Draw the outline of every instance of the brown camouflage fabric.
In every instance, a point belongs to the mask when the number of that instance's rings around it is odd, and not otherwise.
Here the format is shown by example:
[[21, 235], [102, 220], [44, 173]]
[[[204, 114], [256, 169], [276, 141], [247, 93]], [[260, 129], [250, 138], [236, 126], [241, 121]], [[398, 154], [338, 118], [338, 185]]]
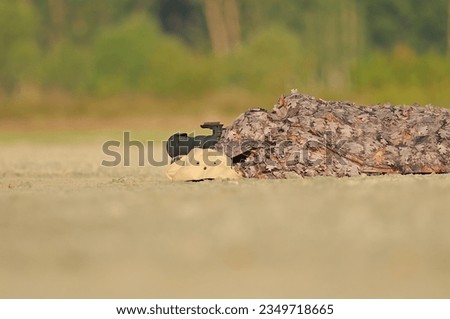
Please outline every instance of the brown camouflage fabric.
[[322, 100], [292, 90], [289, 96], [282, 96], [271, 112], [261, 109], [252, 109], [242, 114], [228, 127], [224, 130], [216, 148], [223, 151], [233, 159], [235, 169], [248, 178], [285, 178], [289, 176], [352, 176], [364, 174], [413, 174], [450, 173], [450, 110], [428, 106], [397, 106], [389, 105], [359, 106], [351, 102]]

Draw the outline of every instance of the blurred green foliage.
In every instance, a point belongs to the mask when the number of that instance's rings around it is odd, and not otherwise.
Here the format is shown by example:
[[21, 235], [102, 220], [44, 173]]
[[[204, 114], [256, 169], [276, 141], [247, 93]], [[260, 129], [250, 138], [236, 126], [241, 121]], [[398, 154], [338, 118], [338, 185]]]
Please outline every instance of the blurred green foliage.
[[39, 73], [40, 48], [38, 47], [39, 23], [36, 12], [33, 7], [19, 2], [7, 1], [0, 1], [0, 83], [2, 88], [7, 91], [11, 91], [18, 82], [33, 80]]
[[[387, 0], [313, 0], [247, 0], [238, 1], [242, 38], [238, 47], [227, 55], [215, 55], [211, 52], [203, 0], [116, 0], [112, 1], [64, 0], [0, 0], [0, 116], [21, 116], [26, 113], [47, 114], [64, 114], [64, 110], [57, 104], [69, 104], [70, 114], [85, 113], [85, 98], [92, 100], [127, 94], [146, 95], [161, 99], [182, 97], [193, 99], [228, 90], [263, 97], [276, 96], [294, 87], [311, 93], [332, 96], [401, 101], [409, 102], [413, 98], [450, 107], [450, 59], [447, 53], [447, 30], [449, 1]], [[62, 103], [56, 92], [64, 92], [70, 101]], [[123, 110], [131, 110], [134, 106], [128, 105]]]
[[377, 88], [381, 88], [392, 85], [400, 87], [425, 87], [430, 84], [435, 83], [449, 84], [450, 66], [449, 59], [442, 55], [432, 52], [418, 56], [417, 54], [408, 47], [399, 45], [392, 52], [388, 53], [374, 52], [359, 61], [353, 70], [353, 83], [358, 88], [370, 87]]

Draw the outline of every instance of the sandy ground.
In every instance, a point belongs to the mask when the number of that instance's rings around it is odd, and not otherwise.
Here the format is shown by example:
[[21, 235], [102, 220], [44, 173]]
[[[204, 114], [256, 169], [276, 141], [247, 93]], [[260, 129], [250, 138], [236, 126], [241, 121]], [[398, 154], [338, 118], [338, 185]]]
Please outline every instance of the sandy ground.
[[450, 176], [394, 176], [347, 178], [343, 179], [323, 178], [270, 181], [246, 180], [238, 181], [211, 181], [199, 183], [168, 182], [160, 167], [101, 167], [102, 158], [101, 143], [47, 144], [6, 143], [0, 145], [0, 297], [105, 298], [173, 298], [184, 297], [221, 298], [236, 297], [259, 298], [422, 297], [450, 297]]

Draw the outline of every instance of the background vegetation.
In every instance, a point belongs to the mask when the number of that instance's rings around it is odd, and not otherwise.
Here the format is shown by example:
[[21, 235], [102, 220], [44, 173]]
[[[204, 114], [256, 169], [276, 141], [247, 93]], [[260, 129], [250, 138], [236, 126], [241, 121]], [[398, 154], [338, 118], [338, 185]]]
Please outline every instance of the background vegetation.
[[269, 107], [278, 95], [296, 87], [305, 92], [326, 98], [351, 99], [361, 103], [373, 103], [389, 101], [396, 103], [431, 103], [450, 108], [450, 0], [282, 0], [0, 0], [0, 118], [90, 116], [121, 116], [213, 113], [218, 114], [234, 114], [240, 110], [259, 105]]

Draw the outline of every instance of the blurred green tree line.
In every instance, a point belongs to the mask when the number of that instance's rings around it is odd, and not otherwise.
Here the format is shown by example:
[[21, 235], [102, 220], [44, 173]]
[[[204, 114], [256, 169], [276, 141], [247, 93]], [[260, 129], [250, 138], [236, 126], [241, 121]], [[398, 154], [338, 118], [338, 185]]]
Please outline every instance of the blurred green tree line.
[[130, 92], [161, 97], [171, 96], [198, 97], [213, 91], [229, 88], [239, 88], [255, 94], [279, 94], [293, 87], [312, 91], [357, 92], [381, 92], [378, 96], [390, 95], [395, 100], [409, 94], [418, 99], [435, 98], [431, 101], [450, 107], [450, 0], [421, 1], [415, 0], [133, 0], [0, 0], [0, 96], [3, 102], [25, 87], [32, 87], [43, 92], [56, 89], [78, 96], [104, 97]]

